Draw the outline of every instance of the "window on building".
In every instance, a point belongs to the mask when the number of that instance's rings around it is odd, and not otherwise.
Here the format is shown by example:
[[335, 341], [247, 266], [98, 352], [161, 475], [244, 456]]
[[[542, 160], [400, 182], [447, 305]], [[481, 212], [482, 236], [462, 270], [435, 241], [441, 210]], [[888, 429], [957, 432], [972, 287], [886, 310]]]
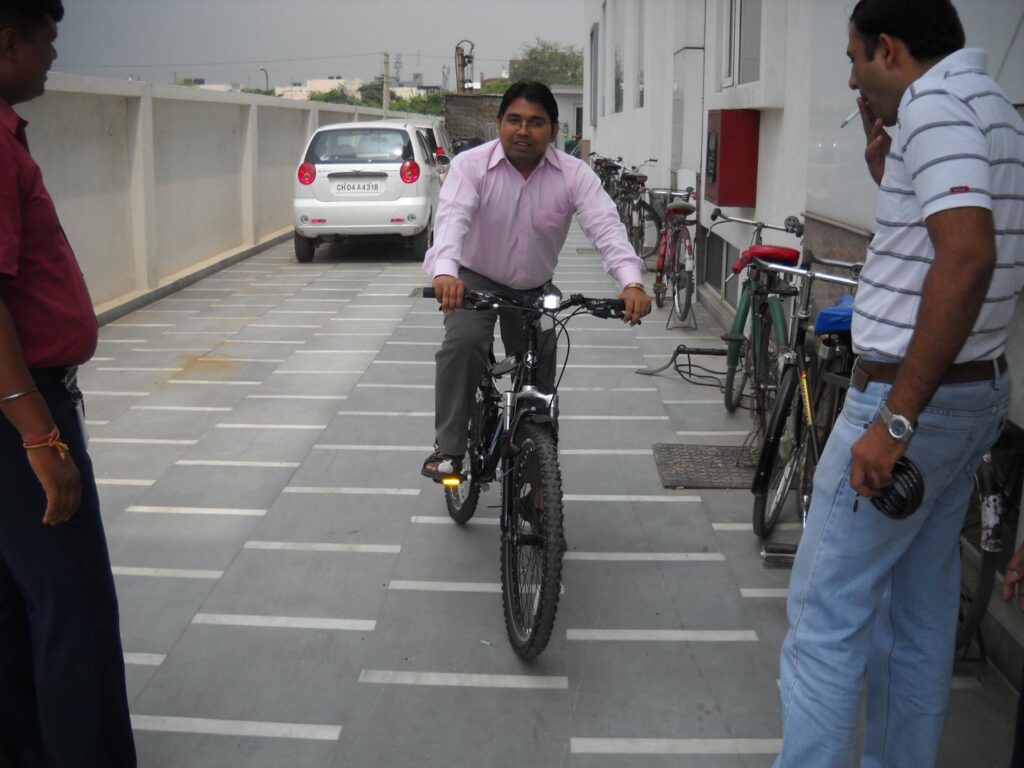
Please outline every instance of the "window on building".
[[634, 45], [635, 57], [636, 85], [634, 101], [634, 106], [641, 109], [644, 105], [644, 77], [645, 35], [644, 0], [636, 0], [635, 47]]
[[614, 113], [623, 112], [624, 102], [624, 73], [625, 31], [625, 8], [626, 0], [613, 0], [613, 54], [614, 76]]
[[597, 22], [591, 26], [590, 37], [590, 125], [596, 128], [598, 121], [598, 100], [601, 93], [600, 84], [600, 35], [600, 26]]
[[762, 0], [721, 0], [720, 8], [721, 50], [721, 70], [720, 83], [722, 87], [759, 81], [760, 74]]

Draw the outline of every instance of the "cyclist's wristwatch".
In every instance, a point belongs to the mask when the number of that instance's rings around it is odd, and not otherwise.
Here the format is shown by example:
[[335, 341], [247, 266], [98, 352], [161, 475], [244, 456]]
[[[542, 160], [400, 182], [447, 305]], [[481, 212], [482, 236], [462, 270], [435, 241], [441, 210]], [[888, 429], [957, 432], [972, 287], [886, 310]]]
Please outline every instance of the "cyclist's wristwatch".
[[889, 436], [899, 442], [908, 443], [911, 439], [915, 431], [915, 427], [907, 417], [897, 414], [892, 413], [886, 404], [882, 404], [880, 410], [880, 418], [887, 427]]
[[624, 286], [623, 290], [627, 290], [631, 288], [638, 288], [645, 293], [646, 293], [644, 284], [639, 282], [633, 282]]

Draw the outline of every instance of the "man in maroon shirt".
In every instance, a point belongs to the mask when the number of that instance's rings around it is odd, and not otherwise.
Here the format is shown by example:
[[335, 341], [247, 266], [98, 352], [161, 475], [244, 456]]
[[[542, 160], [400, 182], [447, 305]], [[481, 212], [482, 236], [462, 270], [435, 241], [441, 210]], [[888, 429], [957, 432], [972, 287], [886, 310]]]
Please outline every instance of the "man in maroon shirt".
[[37, 166], [29, 154], [24, 122], [11, 107], [42, 95], [47, 73], [56, 55], [53, 45], [63, 10], [61, 0], [0, 0], [0, 415], [0, 766], [120, 767], [137, 765], [126, 697], [117, 603], [91, 463], [85, 447], [80, 391], [75, 384], [75, 368], [93, 355], [97, 338], [96, 320], [85, 282]]

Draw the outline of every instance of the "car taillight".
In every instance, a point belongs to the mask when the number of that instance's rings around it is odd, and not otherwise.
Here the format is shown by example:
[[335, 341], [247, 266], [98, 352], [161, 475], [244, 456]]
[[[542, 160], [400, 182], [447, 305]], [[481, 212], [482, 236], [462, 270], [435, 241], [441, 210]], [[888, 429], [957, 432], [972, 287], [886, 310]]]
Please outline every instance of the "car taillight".
[[439, 155], [444, 155], [445, 153], [443, 147], [438, 147], [436, 150], [436, 154]]
[[402, 165], [400, 171], [400, 176], [403, 182], [408, 183], [415, 183], [420, 177], [420, 168], [418, 164], [415, 160], [407, 160]]
[[310, 185], [316, 180], [316, 169], [314, 164], [309, 162], [305, 162], [299, 166], [297, 177], [300, 183], [304, 185]]

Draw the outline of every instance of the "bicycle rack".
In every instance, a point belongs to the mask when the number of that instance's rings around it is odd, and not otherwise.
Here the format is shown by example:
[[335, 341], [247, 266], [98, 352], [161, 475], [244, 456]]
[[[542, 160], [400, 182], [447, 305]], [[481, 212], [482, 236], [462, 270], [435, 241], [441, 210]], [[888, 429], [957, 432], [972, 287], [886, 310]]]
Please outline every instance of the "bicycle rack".
[[707, 356], [717, 356], [724, 357], [728, 354], [726, 349], [718, 348], [691, 348], [684, 344], [680, 344], [676, 348], [665, 365], [654, 369], [648, 368], [641, 368], [636, 370], [636, 374], [653, 376], [672, 367], [677, 365], [677, 359], [684, 354], [687, 358], [686, 366], [692, 370], [693, 363], [690, 358], [692, 355]]

